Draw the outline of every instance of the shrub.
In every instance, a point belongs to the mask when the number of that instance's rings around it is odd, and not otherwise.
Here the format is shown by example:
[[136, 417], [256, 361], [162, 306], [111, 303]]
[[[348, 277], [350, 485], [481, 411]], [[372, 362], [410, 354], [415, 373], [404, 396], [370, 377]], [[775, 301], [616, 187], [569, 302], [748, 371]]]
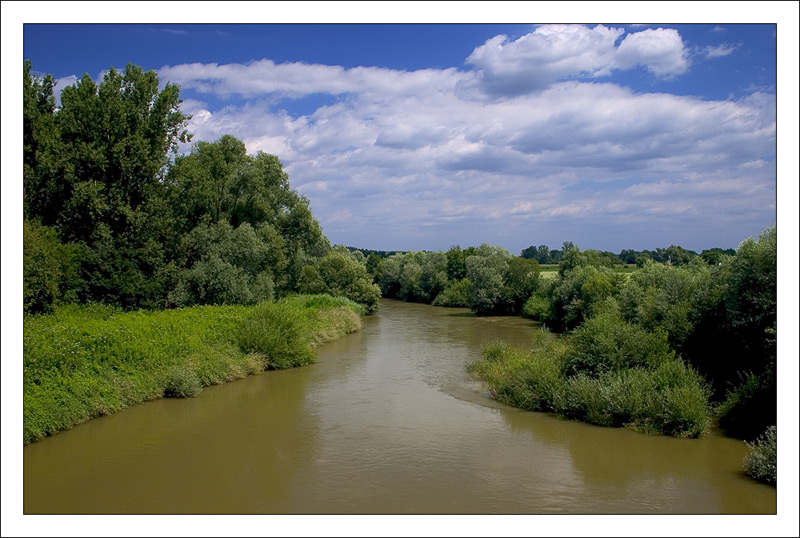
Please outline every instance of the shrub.
[[771, 426], [752, 444], [746, 443], [749, 449], [749, 453], [744, 457], [744, 467], [746, 474], [758, 481], [773, 485], [777, 485], [777, 434], [775, 426]]
[[199, 393], [201, 387], [243, 377], [267, 369], [305, 364], [313, 360], [312, 345], [343, 335], [360, 327], [362, 307], [342, 297], [293, 296], [279, 303], [267, 303], [258, 307], [228, 306], [201, 306], [158, 312], [125, 312], [118, 308], [99, 304], [58, 306], [52, 314], [25, 316], [23, 339], [23, 437], [27, 444], [100, 415], [112, 413], [133, 404], [165, 396], [190, 397]]
[[539, 293], [533, 293], [525, 303], [522, 308], [522, 316], [528, 318], [540, 321], [546, 321], [550, 316], [550, 302], [546, 297]]
[[651, 333], [638, 325], [627, 323], [621, 317], [618, 311], [611, 306], [605, 306], [606, 310], [586, 321], [569, 335], [570, 349], [567, 360], [567, 371], [572, 375], [582, 371], [590, 375], [598, 375], [604, 372], [642, 366], [655, 367], [675, 356], [669, 347], [666, 333], [662, 331]]
[[593, 374], [583, 370], [568, 376], [568, 359], [574, 351], [572, 341], [562, 338], [555, 338], [544, 330], [536, 331], [531, 350], [525, 351], [501, 341], [493, 342], [484, 346], [482, 360], [469, 364], [468, 370], [487, 384], [493, 397], [504, 403], [533, 411], [553, 411], [562, 416], [604, 426], [626, 427], [634, 430], [683, 437], [696, 437], [705, 432], [710, 422], [708, 399], [709, 392], [702, 377], [678, 359], [668, 357], [656, 366], [625, 367]]
[[55, 229], [25, 220], [23, 224], [23, 310], [28, 313], [47, 313], [63, 299], [74, 300], [75, 289], [78, 285], [78, 267], [77, 246], [62, 244]]
[[170, 397], [190, 398], [198, 395], [202, 390], [202, 385], [198, 376], [188, 365], [183, 364], [172, 367], [166, 374], [166, 380], [164, 386], [164, 397]]
[[465, 278], [450, 283], [436, 298], [432, 303], [434, 306], [453, 307], [467, 307], [469, 303], [470, 290], [472, 283], [469, 279]]
[[562, 273], [560, 268], [560, 277], [552, 286], [550, 290], [551, 302], [550, 315], [546, 322], [558, 330], [572, 330], [595, 313], [595, 306], [601, 303], [608, 297], [616, 297], [626, 278], [619, 273], [614, 273], [609, 267], [599, 267], [592, 265], [579, 265]]
[[263, 303], [255, 307], [250, 315], [242, 324], [239, 334], [239, 344], [246, 353], [260, 353], [266, 357], [268, 367], [278, 369], [299, 366], [314, 362], [314, 355], [308, 329], [308, 318], [301, 308], [293, 307], [285, 302]]
[[742, 380], [736, 387], [728, 391], [726, 398], [717, 409], [720, 425], [730, 435], [749, 440], [753, 440], [771, 424], [776, 423], [777, 413], [777, 397], [776, 386], [772, 372], [768, 371], [761, 375], [750, 373], [741, 376]]
[[368, 314], [376, 312], [380, 306], [379, 302], [381, 297], [380, 288], [372, 282], [372, 278], [367, 272], [365, 267], [348, 254], [338, 251], [331, 251], [311, 266], [304, 267], [301, 279], [300, 288], [301, 293], [316, 294], [328, 294], [334, 296], [344, 296], [362, 305]]

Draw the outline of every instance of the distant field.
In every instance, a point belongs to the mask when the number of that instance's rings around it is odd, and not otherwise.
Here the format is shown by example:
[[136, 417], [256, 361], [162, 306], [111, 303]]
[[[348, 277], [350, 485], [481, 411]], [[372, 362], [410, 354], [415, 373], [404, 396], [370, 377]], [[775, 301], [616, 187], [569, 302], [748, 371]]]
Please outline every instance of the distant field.
[[[539, 267], [541, 277], [547, 279], [555, 279], [558, 275], [558, 264], [540, 264]], [[637, 266], [634, 264], [626, 264], [626, 265], [614, 267], [612, 271], [626, 274], [630, 274], [636, 270]]]

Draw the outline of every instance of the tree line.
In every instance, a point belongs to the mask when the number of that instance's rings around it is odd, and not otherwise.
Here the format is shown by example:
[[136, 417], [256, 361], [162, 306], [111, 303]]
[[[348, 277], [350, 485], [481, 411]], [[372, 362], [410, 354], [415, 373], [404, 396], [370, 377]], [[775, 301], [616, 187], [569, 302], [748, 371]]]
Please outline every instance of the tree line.
[[[638, 251], [630, 249], [622, 249], [618, 255], [608, 251], [598, 251], [602, 257], [612, 265], [623, 264], [635, 264], [640, 267], [648, 260], [673, 265], [683, 265], [689, 263], [692, 259], [699, 257], [709, 264], [719, 264], [724, 256], [730, 256], [735, 254], [735, 249], [712, 248], [704, 250], [700, 253], [677, 246], [671, 244], [669, 247]], [[561, 249], [550, 249], [547, 245], [529, 246], [521, 251], [520, 256], [529, 259], [534, 259], [540, 264], [558, 264], [562, 261], [564, 254], [574, 247], [573, 242], [565, 242]]]
[[178, 144], [192, 141], [186, 127], [190, 117], [181, 112], [179, 86], [168, 83], [160, 90], [157, 74], [129, 63], [121, 72], [112, 67], [97, 85], [88, 74], [61, 92], [60, 106], [56, 108], [53, 76], [35, 77], [31, 62], [24, 62], [24, 291], [24, 312], [47, 313], [57, 304], [98, 302], [130, 309], [160, 309], [205, 304], [252, 304], [298, 292], [351, 295], [370, 311], [376, 310], [380, 293], [362, 265], [341, 251], [335, 251], [312, 214], [307, 199], [294, 191], [278, 157], [261, 152], [248, 156], [244, 143], [228, 134], [213, 142], [195, 142], [188, 154], [178, 155]]

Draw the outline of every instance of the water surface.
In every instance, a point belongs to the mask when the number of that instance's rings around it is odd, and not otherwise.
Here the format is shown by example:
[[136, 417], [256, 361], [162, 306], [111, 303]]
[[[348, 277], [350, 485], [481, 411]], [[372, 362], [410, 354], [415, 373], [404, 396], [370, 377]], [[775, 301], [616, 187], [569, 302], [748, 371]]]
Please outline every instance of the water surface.
[[318, 348], [318, 364], [289, 370], [270, 372], [207, 389], [191, 400], [166, 399], [145, 403], [45, 439], [24, 448], [24, 511], [28, 514], [197, 514], [409, 514], [632, 514], [641, 513], [674, 514], [776, 513], [776, 488], [755, 483], [741, 472], [745, 443], [714, 433], [700, 439], [676, 439], [584, 424], [511, 408], [495, 402], [465, 372], [466, 363], [479, 359], [481, 345], [496, 338], [526, 346], [536, 325], [531, 321], [513, 317], [477, 318], [464, 309], [449, 309], [383, 300], [379, 314], [366, 318], [363, 330]]

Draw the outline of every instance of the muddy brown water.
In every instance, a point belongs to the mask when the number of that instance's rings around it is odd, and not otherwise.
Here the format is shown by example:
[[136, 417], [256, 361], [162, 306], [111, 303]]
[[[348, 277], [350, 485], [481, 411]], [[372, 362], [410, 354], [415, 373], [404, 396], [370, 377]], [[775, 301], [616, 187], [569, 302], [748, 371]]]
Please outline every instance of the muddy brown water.
[[741, 472], [746, 444], [714, 432], [700, 439], [677, 439], [589, 425], [507, 407], [490, 399], [481, 386], [465, 373], [465, 364], [479, 358], [481, 345], [498, 338], [525, 346], [536, 324], [517, 317], [477, 318], [465, 311], [383, 300], [379, 314], [367, 318], [362, 330], [319, 348], [317, 365], [272, 372], [205, 389], [199, 397], [187, 400], [167, 399], [145, 403], [47, 438], [24, 448], [24, 513], [29, 514], [372, 514], [689, 514], [776, 513], [776, 488], [755, 483]]

